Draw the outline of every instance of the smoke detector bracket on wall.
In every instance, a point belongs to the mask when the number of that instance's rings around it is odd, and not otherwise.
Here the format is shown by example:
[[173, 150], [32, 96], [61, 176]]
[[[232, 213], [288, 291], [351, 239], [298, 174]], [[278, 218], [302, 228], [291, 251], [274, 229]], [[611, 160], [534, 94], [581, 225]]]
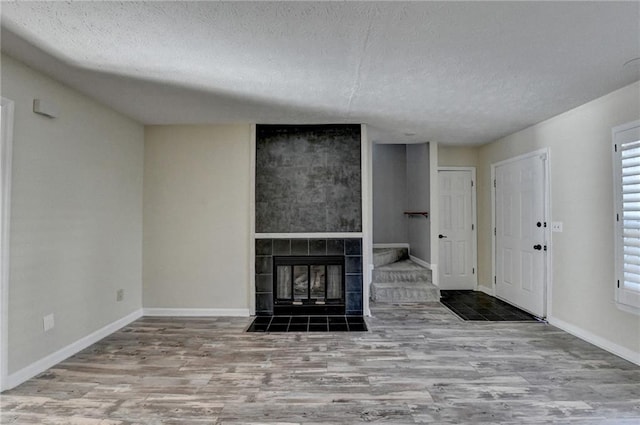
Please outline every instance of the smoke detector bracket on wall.
[[42, 99], [33, 99], [33, 112], [40, 115], [44, 116], [48, 118], [56, 118], [58, 114], [57, 109], [51, 102], [46, 101]]

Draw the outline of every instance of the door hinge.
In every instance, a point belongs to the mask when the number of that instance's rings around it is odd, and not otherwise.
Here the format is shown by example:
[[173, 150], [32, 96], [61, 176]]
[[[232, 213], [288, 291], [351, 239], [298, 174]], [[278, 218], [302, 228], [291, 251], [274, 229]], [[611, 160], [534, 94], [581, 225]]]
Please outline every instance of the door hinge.
[[614, 151], [617, 152], [617, 144], [614, 144]]
[[620, 288], [620, 280], [617, 280], [617, 288]]
[[474, 185], [473, 179], [471, 182], [471, 187], [475, 186]]
[[496, 232], [496, 228], [494, 226], [494, 237], [497, 233]]
[[497, 279], [495, 275], [494, 278], [494, 284], [497, 284]]
[[472, 228], [472, 232], [475, 228], [474, 224], [473, 223], [472, 226], [471, 225]]
[[472, 274], [475, 274], [475, 268], [472, 268]]
[[616, 221], [619, 222], [619, 214], [616, 214]]
[[494, 179], [493, 184], [494, 188], [498, 187], [496, 185], [496, 179]]

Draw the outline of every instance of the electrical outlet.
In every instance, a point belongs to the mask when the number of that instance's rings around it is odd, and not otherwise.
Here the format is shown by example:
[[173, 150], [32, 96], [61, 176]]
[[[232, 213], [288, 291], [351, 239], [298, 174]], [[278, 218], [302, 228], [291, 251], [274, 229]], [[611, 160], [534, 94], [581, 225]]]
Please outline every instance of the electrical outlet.
[[116, 301], [118, 302], [123, 301], [124, 297], [124, 289], [118, 289], [116, 295]]
[[552, 232], [562, 232], [563, 230], [563, 223], [561, 222], [552, 222], [552, 226], [551, 228]]
[[54, 328], [55, 323], [54, 320], [54, 315], [53, 313], [43, 317], [43, 324], [44, 332], [46, 332]]

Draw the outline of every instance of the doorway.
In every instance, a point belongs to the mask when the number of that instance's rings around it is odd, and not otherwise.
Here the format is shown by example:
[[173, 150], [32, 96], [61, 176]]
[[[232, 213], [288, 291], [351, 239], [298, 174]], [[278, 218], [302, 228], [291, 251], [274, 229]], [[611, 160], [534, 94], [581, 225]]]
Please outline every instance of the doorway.
[[9, 268], [9, 222], [11, 187], [11, 166], [13, 135], [14, 102], [3, 97], [0, 100], [0, 219], [0, 392], [8, 387], [7, 377], [8, 373], [8, 300]]
[[550, 224], [548, 218], [548, 150], [544, 149], [492, 165], [493, 189], [494, 255], [494, 280], [496, 297], [506, 301], [541, 318], [546, 316], [547, 275], [549, 258], [548, 231]]
[[477, 255], [475, 167], [438, 167], [439, 225], [438, 245], [440, 266], [439, 271], [439, 288], [446, 290], [458, 290], [477, 289]]

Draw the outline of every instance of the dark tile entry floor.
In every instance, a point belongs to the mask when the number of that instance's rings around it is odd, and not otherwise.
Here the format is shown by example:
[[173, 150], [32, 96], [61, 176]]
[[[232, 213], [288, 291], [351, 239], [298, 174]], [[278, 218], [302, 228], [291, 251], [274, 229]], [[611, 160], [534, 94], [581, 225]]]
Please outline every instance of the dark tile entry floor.
[[457, 315], [464, 320], [475, 321], [540, 321], [536, 317], [505, 302], [479, 291], [467, 290], [441, 290], [441, 297], [440, 302], [451, 310]]
[[366, 323], [362, 316], [257, 316], [247, 330], [247, 332], [362, 332], [367, 331]]

